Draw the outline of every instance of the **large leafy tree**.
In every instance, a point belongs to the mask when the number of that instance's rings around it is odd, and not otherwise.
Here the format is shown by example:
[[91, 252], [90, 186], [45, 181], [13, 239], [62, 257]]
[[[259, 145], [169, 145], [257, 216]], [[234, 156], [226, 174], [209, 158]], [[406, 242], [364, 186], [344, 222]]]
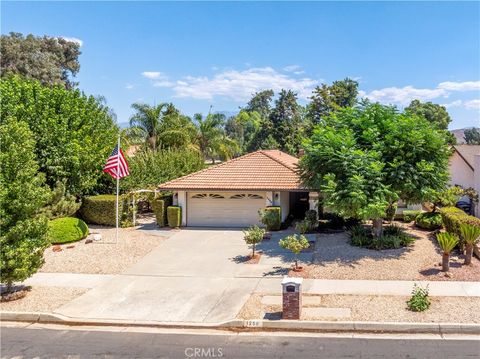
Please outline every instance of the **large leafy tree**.
[[265, 119], [269, 117], [272, 107], [272, 103], [274, 94], [274, 90], [268, 89], [270, 90], [265, 90], [255, 93], [247, 104], [247, 106], [243, 109], [248, 112], [257, 112], [262, 119]]
[[464, 137], [466, 144], [473, 145], [480, 145], [480, 130], [477, 128], [471, 128], [469, 129], [465, 129], [464, 133]]
[[344, 80], [334, 81], [331, 85], [323, 84], [315, 88], [312, 95], [310, 104], [308, 106], [308, 116], [312, 123], [317, 124], [326, 116], [339, 109], [348, 107], [352, 107], [357, 103], [358, 89], [358, 82], [346, 77]]
[[36, 272], [43, 263], [43, 251], [48, 246], [47, 231], [47, 221], [45, 217], [37, 216], [38, 211], [50, 199], [49, 190], [44, 184], [44, 176], [38, 172], [39, 167], [35, 159], [35, 141], [27, 123], [22, 121], [18, 121], [11, 116], [3, 117], [0, 127], [0, 232], [0, 280], [7, 285], [9, 291], [15, 281], [23, 281]]
[[297, 100], [297, 96], [292, 90], [281, 90], [278, 98], [275, 102], [275, 106], [272, 110], [269, 117], [273, 131], [272, 130], [273, 139], [278, 143], [281, 150], [293, 154], [298, 153], [302, 138], [303, 129], [302, 124], [302, 109]]
[[260, 128], [262, 121], [260, 114], [256, 111], [251, 111], [241, 110], [239, 114], [235, 116], [230, 117], [227, 121], [225, 125], [225, 130], [227, 135], [238, 143], [241, 154], [242, 153], [248, 152], [254, 138], [258, 132]]
[[219, 157], [222, 159], [230, 159], [239, 149], [237, 142], [233, 139], [227, 136], [224, 128], [225, 120], [225, 115], [217, 113], [215, 114], [208, 114], [205, 118], [200, 114], [195, 114], [194, 119], [194, 124], [196, 128], [196, 132], [193, 141], [194, 146], [199, 150], [205, 160], [210, 158], [214, 164], [215, 163], [215, 158]]
[[374, 234], [378, 236], [382, 234], [381, 219], [390, 203], [400, 198], [407, 203], [419, 203], [430, 198], [431, 194], [444, 188], [448, 180], [448, 160], [450, 153], [447, 144], [445, 133], [423, 118], [407, 113], [400, 113], [393, 107], [376, 104], [364, 103], [363, 106], [339, 110], [325, 118], [325, 123], [314, 128], [311, 138], [304, 142], [305, 154], [300, 161], [300, 173], [305, 184], [322, 192], [326, 205], [343, 216], [361, 219], [371, 219], [374, 224]]
[[54, 86], [50, 87], [42, 86], [38, 81], [28, 80], [17, 77], [11, 77], [0, 80], [0, 90], [2, 94], [1, 111], [2, 116], [1, 123], [7, 118], [13, 118], [17, 121], [26, 123], [32, 132], [35, 142], [35, 155], [41, 172], [45, 174], [47, 184], [53, 189], [58, 182], [65, 183], [67, 193], [77, 196], [96, 192], [101, 189], [104, 184], [101, 170], [115, 143], [118, 130], [109, 110], [102, 102], [92, 96], [88, 96], [77, 90], [67, 90], [62, 86]]
[[145, 148], [145, 150], [135, 154], [135, 156], [128, 158], [130, 175], [126, 177], [120, 182], [122, 191], [127, 192], [131, 190], [146, 188], [154, 188], [161, 183], [177, 178], [202, 169], [205, 167], [205, 161], [199, 152], [195, 150], [183, 149], [162, 149], [154, 151]]
[[0, 72], [2, 77], [9, 76], [13, 74], [21, 75], [25, 77], [39, 80], [42, 84], [47, 85], [61, 84], [67, 88], [74, 88], [76, 84], [73, 79], [80, 69], [78, 58], [81, 53], [79, 49], [80, 45], [76, 42], [68, 41], [62, 38], [44, 36], [40, 38], [30, 34], [25, 37], [22, 34], [13, 32], [8, 35], [1, 35], [0, 51], [2, 55], [0, 59]]

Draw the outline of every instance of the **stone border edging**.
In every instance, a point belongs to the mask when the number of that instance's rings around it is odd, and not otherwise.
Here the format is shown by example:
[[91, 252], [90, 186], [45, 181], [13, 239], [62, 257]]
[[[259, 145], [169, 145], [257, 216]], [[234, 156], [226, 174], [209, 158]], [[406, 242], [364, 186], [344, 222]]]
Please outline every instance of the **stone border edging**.
[[248, 320], [236, 319], [219, 323], [199, 323], [177, 322], [142, 321], [109, 320], [97, 319], [80, 319], [67, 317], [59, 314], [35, 312], [0, 312], [0, 321], [30, 322], [34, 323], [57, 324], [80, 326], [124, 326], [170, 328], [199, 329], [218, 329], [250, 331], [268, 330], [275, 331], [344, 332], [397, 333], [407, 333], [414, 334], [419, 333], [442, 334], [480, 334], [480, 324], [460, 323], [426, 323], [364, 322], [342, 321], [307, 321], [285, 320], [272, 321], [268, 320]]

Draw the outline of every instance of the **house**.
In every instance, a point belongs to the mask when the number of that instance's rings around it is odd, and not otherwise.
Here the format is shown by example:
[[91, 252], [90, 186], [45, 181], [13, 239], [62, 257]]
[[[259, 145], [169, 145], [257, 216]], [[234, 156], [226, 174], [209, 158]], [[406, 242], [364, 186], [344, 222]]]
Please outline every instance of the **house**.
[[[480, 145], [455, 145], [453, 148], [453, 153], [449, 161], [450, 185], [457, 185], [463, 188], [473, 188], [480, 193]], [[475, 211], [477, 218], [480, 214], [480, 209], [477, 204]], [[468, 200], [465, 197], [464, 200]]]
[[308, 208], [315, 209], [318, 193], [309, 190], [302, 186], [297, 172], [298, 158], [277, 150], [259, 150], [208, 168], [162, 184], [157, 189], [162, 190], [174, 191], [173, 202], [182, 208], [182, 226], [222, 227], [246, 227], [252, 225], [259, 224], [259, 210], [268, 206], [280, 206], [282, 210], [282, 221], [290, 214], [301, 219]]

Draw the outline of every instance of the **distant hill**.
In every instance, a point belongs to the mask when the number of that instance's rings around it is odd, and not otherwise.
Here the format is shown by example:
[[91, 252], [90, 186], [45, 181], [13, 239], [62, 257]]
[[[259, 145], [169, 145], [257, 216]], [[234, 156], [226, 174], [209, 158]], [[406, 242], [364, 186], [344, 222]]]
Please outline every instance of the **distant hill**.
[[467, 127], [467, 128], [451, 130], [450, 132], [455, 136], [457, 140], [457, 144], [465, 144], [464, 133], [465, 130], [474, 127]]

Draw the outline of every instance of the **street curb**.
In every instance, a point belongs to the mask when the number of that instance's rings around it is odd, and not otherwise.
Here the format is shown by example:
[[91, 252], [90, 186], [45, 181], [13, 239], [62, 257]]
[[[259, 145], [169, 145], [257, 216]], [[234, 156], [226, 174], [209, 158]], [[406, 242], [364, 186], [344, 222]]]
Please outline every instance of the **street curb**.
[[320, 321], [272, 320], [244, 320], [238, 319], [217, 323], [162, 322], [158, 321], [132, 321], [108, 319], [84, 319], [74, 318], [52, 313], [30, 312], [0, 312], [0, 321], [58, 324], [77, 326], [119, 326], [192, 329], [219, 329], [237, 331], [296, 331], [319, 332], [346, 332], [351, 333], [355, 332], [364, 333], [407, 333], [414, 334], [418, 333], [443, 334], [480, 334], [480, 324], [454, 323], [427, 323], [365, 322], [343, 321]]

